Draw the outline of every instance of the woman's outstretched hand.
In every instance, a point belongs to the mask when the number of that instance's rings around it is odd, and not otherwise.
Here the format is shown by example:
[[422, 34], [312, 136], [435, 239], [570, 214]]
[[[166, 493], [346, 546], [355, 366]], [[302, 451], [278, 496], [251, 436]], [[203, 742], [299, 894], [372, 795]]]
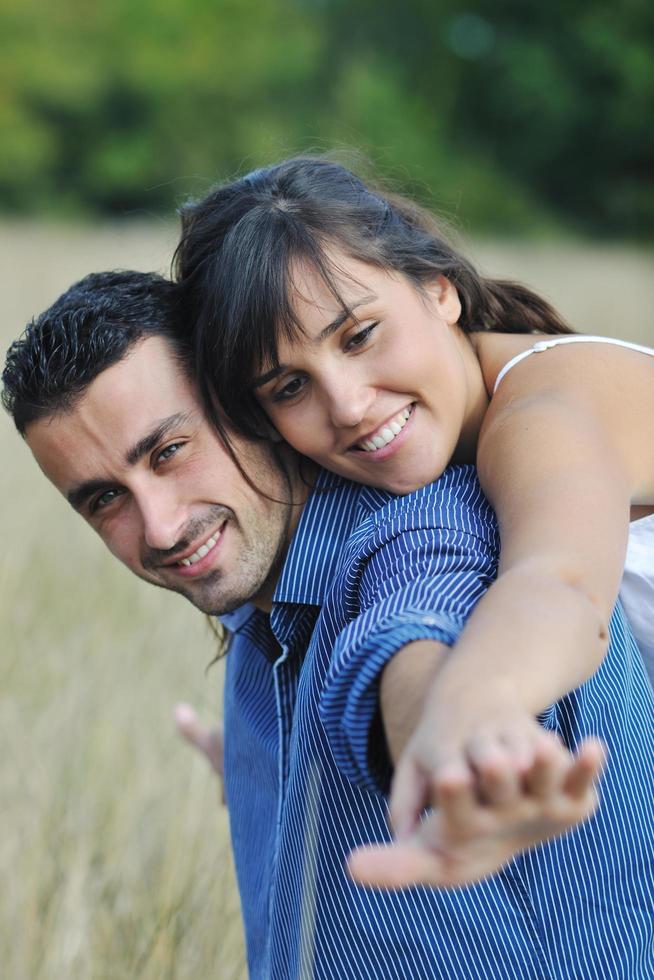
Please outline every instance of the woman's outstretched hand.
[[587, 738], [574, 757], [556, 736], [542, 728], [533, 717], [487, 693], [464, 706], [429, 696], [427, 709], [396, 766], [390, 802], [391, 821], [396, 837], [393, 845], [361, 847], [349, 857], [349, 872], [356, 883], [398, 889], [416, 884], [447, 888], [469, 885], [496, 872], [519, 853], [562, 834], [592, 815], [598, 803], [596, 784], [604, 766], [605, 752], [600, 740]]

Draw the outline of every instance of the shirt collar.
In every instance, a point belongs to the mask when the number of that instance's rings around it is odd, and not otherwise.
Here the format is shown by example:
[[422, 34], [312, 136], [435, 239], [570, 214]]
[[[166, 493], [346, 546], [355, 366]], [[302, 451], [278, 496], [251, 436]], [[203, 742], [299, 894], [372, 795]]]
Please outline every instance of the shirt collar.
[[[337, 569], [342, 550], [356, 522], [358, 500], [363, 488], [326, 471], [320, 471], [314, 487], [305, 505], [287, 555], [273, 598], [273, 607], [268, 624], [276, 643], [274, 648], [261, 648], [269, 662], [274, 662], [279, 655], [279, 647], [284, 646], [292, 653], [305, 650], [317, 617]], [[249, 603], [231, 613], [221, 616], [221, 621], [233, 632], [240, 631], [256, 612], [256, 608]]]
[[336, 572], [341, 552], [355, 524], [358, 498], [362, 488], [334, 474], [323, 470], [319, 474], [313, 490], [308, 499], [291, 543], [273, 598], [274, 603], [288, 603], [321, 606]]
[[220, 616], [220, 622], [232, 632], [236, 632], [246, 622], [253, 616], [256, 611], [256, 607], [250, 603], [246, 603], [230, 613], [225, 613]]

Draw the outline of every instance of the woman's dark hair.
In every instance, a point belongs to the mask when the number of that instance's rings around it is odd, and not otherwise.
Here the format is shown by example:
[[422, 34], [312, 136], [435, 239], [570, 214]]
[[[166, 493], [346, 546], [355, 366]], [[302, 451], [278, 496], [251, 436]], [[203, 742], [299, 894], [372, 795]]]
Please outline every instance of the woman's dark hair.
[[345, 167], [328, 159], [301, 157], [264, 168], [211, 191], [205, 198], [181, 208], [182, 233], [175, 257], [175, 271], [194, 336], [197, 372], [206, 402], [215, 394], [234, 423], [251, 436], [265, 432], [263, 413], [251, 391], [251, 380], [263, 364], [277, 365], [278, 338], [294, 339], [303, 332], [293, 306], [293, 274], [300, 262], [315, 270], [346, 312], [347, 306], [338, 293], [336, 267], [328, 252], [335, 247], [349, 257], [379, 268], [400, 272], [419, 290], [442, 274], [457, 288], [462, 308], [459, 326], [465, 331], [539, 332], [553, 334], [573, 332], [544, 299], [520, 284], [481, 277], [470, 262], [452, 247], [429, 212], [398, 196], [378, 193]]

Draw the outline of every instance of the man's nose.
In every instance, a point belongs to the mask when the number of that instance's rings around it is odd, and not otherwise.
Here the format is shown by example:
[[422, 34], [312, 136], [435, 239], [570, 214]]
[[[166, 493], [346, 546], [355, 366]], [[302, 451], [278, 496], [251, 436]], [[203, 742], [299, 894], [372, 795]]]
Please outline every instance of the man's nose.
[[143, 522], [143, 530], [145, 542], [150, 549], [160, 551], [167, 551], [173, 548], [183, 536], [183, 529], [186, 517], [178, 501], [163, 489], [158, 488], [142, 494], [139, 504]]

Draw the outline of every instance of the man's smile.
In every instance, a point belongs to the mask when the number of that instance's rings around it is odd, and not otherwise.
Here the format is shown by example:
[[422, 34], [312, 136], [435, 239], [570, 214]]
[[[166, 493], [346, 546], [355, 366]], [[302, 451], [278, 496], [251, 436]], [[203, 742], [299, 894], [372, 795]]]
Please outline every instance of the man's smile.
[[194, 564], [207, 555], [215, 546], [222, 532], [224, 524], [214, 534], [207, 538], [205, 542], [198, 547], [192, 554], [187, 557], [182, 558], [178, 560], [178, 564], [185, 566], [189, 566]]
[[180, 574], [186, 577], [193, 577], [207, 571], [222, 540], [227, 520], [225, 519], [219, 527], [215, 530], [198, 545], [193, 545], [194, 549], [191, 553], [188, 549], [182, 557], [176, 557], [174, 561], [170, 562], [163, 566], [167, 569], [174, 569], [176, 573]]

